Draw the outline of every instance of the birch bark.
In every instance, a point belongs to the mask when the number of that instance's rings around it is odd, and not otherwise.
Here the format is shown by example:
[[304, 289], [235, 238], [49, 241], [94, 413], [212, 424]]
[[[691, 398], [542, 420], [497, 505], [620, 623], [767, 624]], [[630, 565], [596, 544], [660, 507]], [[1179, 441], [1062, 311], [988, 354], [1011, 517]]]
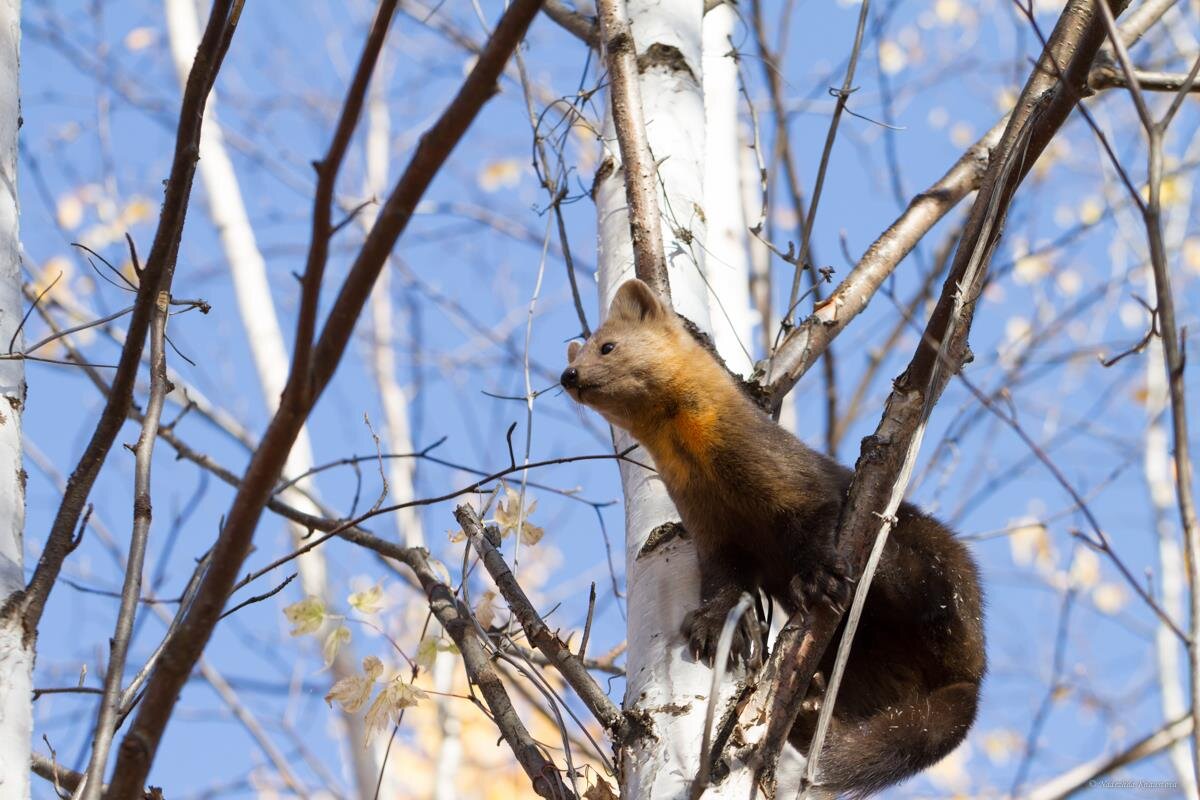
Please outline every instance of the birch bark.
[[[628, 658], [625, 709], [647, 724], [647, 734], [633, 736], [620, 747], [621, 794], [625, 797], [686, 798], [698, 767], [711, 673], [707, 667], [686, 659], [680, 629], [683, 617], [700, 599], [695, 547], [669, 524], [680, 519], [656, 474], [623, 462], [621, 470], [626, 512], [626, 566]], [[703, 243], [709, 243], [705, 209], [705, 99], [700, 77], [703, 69], [702, 4], [683, 0], [631, 0], [625, 5], [633, 34], [647, 138], [659, 178], [658, 202], [670, 288], [675, 309], [707, 331], [713, 331]], [[619, 285], [634, 275], [633, 248], [621, 160], [611, 113], [606, 116], [603, 140], [605, 153], [593, 193], [598, 213], [600, 302], [603, 315]], [[616, 431], [617, 446], [622, 449], [632, 443], [623, 432]], [[733, 330], [722, 334], [727, 348]], [[724, 350], [725, 357], [735, 356], [737, 351]]]
[[722, 2], [705, 14], [703, 21], [703, 84], [706, 124], [704, 190], [704, 209], [707, 226], [705, 269], [710, 289], [709, 310], [715, 344], [732, 370], [745, 377], [749, 376], [754, 364], [752, 334], [754, 323], [750, 293], [750, 256], [743, 193], [740, 118], [738, 112], [738, 75], [732, 38], [737, 20], [734, 8]]
[[[17, 142], [20, 114], [18, 79], [20, 31], [20, 0], [0, 0], [0, 335], [6, 343], [19, 326], [22, 314], [17, 184]], [[33, 640], [25, 635], [20, 614], [0, 618], [0, 797], [21, 800], [28, 797], [31, 753]], [[25, 394], [23, 362], [17, 359], [0, 361], [0, 394], [4, 402], [0, 402], [0, 608], [12, 593], [25, 588], [23, 553], [24, 497], [25, 475], [22, 466], [21, 415]], [[19, 336], [13, 347], [19, 350], [23, 346]]]
[[[414, 453], [409, 417], [410, 395], [398, 381], [394, 340], [395, 316], [391, 293], [391, 268], [385, 268], [377, 279], [369, 301], [372, 326], [369, 360], [375, 379], [383, 412], [385, 449], [392, 453]], [[432, 670], [435, 690], [439, 693], [434, 696], [440, 740], [435, 745], [432, 800], [452, 800], [458, 795], [457, 780], [462, 760], [461, 723], [455, 701], [447, 696], [452, 692], [458, 659], [450, 652], [438, 651]], [[365, 189], [368, 197], [383, 197], [387, 192], [391, 126], [383, 77], [386, 73], [382, 58], [368, 95], [365, 144]], [[389, 503], [403, 503], [415, 499], [415, 459], [395, 458], [388, 461]], [[425, 541], [419, 508], [410, 507], [393, 514], [399, 540], [405, 547], [425, 547]], [[387, 770], [380, 794], [384, 796], [402, 796], [405, 778], [395, 770]], [[369, 231], [377, 218], [378, 207], [372, 204], [363, 209], [359, 218], [365, 233]]]

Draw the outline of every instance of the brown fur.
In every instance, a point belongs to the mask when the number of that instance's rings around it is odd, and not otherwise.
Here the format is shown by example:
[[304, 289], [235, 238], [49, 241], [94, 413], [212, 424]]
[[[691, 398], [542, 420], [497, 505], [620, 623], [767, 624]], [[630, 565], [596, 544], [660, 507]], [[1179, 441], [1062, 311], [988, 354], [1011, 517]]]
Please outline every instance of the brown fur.
[[[766, 591], [789, 615], [814, 603], [847, 604], [851, 592], [845, 566], [835, 544], [839, 516], [853, 473], [801, 443], [747, 398], [733, 378], [641, 281], [628, 281], [618, 291], [606, 321], [585, 344], [571, 343], [562, 383], [571, 396], [630, 433], [647, 449], [698, 550], [701, 569], [701, 604], [685, 621], [684, 629], [692, 654], [711, 662], [724, 619], [743, 591]], [[982, 599], [977, 570], [965, 547], [942, 524], [905, 502], [884, 551], [855, 638], [821, 763], [821, 785], [857, 796], [866, 796], [930, 766], [959, 744], [973, 722], [985, 664]], [[816, 712], [806, 710], [793, 731], [792, 742], [804, 752], [811, 738]], [[734, 658], [747, 659], [752, 648], [747, 625], [735, 637]], [[828, 675], [837, 643], [826, 651], [821, 670]]]

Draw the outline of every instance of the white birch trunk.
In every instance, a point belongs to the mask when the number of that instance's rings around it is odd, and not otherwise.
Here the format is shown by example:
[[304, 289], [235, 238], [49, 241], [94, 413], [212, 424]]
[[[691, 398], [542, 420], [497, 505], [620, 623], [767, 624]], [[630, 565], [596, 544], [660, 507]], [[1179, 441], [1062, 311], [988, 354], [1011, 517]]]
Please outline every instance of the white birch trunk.
[[[265, 262], [257, 245], [234, 168], [225, 148], [222, 131], [215, 115], [217, 97], [214, 90], [208, 100], [201, 140], [199, 170], [208, 198], [208, 210], [219, 235], [234, 285], [240, 315], [267, 409], [274, 413], [287, 379], [289, 359], [272, 298]], [[193, 0], [165, 0], [165, 16], [177, 75], [181, 86], [185, 85], [199, 41], [199, 24]], [[323, 595], [325, 580], [324, 558], [315, 550], [297, 559], [301, 578], [307, 593]], [[297, 437], [285, 468], [285, 475], [301, 475], [313, 466], [310, 440], [305, 427]], [[289, 502], [309, 513], [320, 514], [320, 510], [298, 492], [286, 496]], [[311, 482], [301, 481], [299, 485], [311, 493]]]
[[[1160, 559], [1160, 600], [1165, 611], [1174, 619], [1183, 619], [1186, 582], [1183, 572], [1184, 558], [1177, 529], [1173, 524], [1175, 497], [1168, 433], [1164, 425], [1164, 413], [1167, 407], [1166, 371], [1161, 341], [1152, 340], [1146, 350], [1147, 397], [1146, 401], [1147, 427], [1145, 435], [1143, 466], [1150, 497]], [[1187, 712], [1182, 648], [1176, 636], [1163, 624], [1155, 630], [1155, 646], [1159, 676], [1161, 705], [1165, 720], [1177, 719]], [[1167, 753], [1185, 797], [1196, 797], [1189, 741], [1184, 739], [1173, 744]]]
[[[1188, 587], [1181, 533], [1174, 521], [1177, 517], [1176, 494], [1168, 425], [1169, 404], [1166, 367], [1162, 338], [1154, 337], [1145, 350], [1147, 426], [1144, 439], [1143, 470], [1149, 494], [1160, 559], [1160, 602], [1166, 613], [1176, 620], [1184, 620]], [[1188, 710], [1185, 651], [1177, 637], [1163, 624], [1155, 628], [1155, 648], [1160, 689], [1160, 702], [1165, 721], [1180, 719]], [[1167, 210], [1164, 233], [1170, 252], [1180, 253], [1191, 225], [1192, 189], [1190, 182], [1181, 180], [1178, 203]], [[1198, 797], [1193, 763], [1194, 749], [1190, 740], [1183, 738], [1168, 747], [1168, 757], [1184, 798]], [[1183, 159], [1193, 159], [1200, 155], [1200, 133], [1194, 133], [1184, 152]], [[1154, 287], [1152, 274], [1148, 266], [1145, 271], [1146, 291], [1153, 297]], [[1139, 251], [1139, 255], [1148, 258], [1148, 252]], [[1193, 46], [1196, 40], [1189, 33]], [[1167, 31], [1175, 26], [1167, 24]]]
[[747, 225], [743, 202], [742, 159], [739, 128], [737, 64], [730, 39], [734, 35], [737, 17], [731, 5], [722, 2], [703, 16], [703, 84], [706, 124], [704, 187], [704, 208], [707, 227], [705, 270], [710, 287], [709, 306], [714, 342], [731, 370], [748, 377], [753, 368], [753, 338], [754, 318], [750, 294], [750, 273]]
[[[408, 410], [410, 398], [396, 378], [396, 360], [393, 342], [394, 318], [390, 289], [391, 269], [384, 269], [377, 280], [370, 298], [373, 332], [371, 343], [370, 362], [379, 390], [384, 419], [387, 450], [393, 453], [413, 453]], [[367, 107], [366, 164], [365, 188], [368, 197], [383, 198], [387, 190], [390, 135], [390, 118], [383, 90], [384, 81], [377, 77], [370, 88]], [[396, 458], [387, 462], [389, 503], [403, 503], [414, 499], [414, 481], [416, 458]], [[425, 543], [419, 508], [404, 508], [392, 515], [397, 527], [398, 539], [407, 547], [423, 547]], [[378, 213], [378, 205], [374, 204], [363, 209], [359, 217], [365, 232], [370, 230]], [[381, 63], [376, 72], [381, 75], [383, 71]]]
[[[686, 659], [680, 628], [684, 615], [699, 602], [699, 573], [692, 541], [673, 537], [643, 553], [650, 535], [663, 524], [680, 519], [656, 474], [623, 462], [621, 471], [626, 507], [626, 568], [628, 657], [625, 708], [647, 720], [653, 734], [636, 738], [619, 752], [622, 797], [684, 798], [697, 771], [711, 672], [707, 667]], [[640, 88], [650, 148], [659, 168], [663, 237], [675, 309], [711, 332], [708, 294], [702, 273], [703, 251], [694, 243], [706, 241], [705, 216], [697, 212], [704, 204], [705, 134], [704, 98], [699, 80], [702, 67], [701, 4], [687, 0], [630, 0], [627, 6], [637, 53], [642, 60], [650, 49], [663, 54], [663, 45], [679, 53], [683, 59], [660, 59], [642, 69]], [[635, 273], [623, 173], [611, 117], [605, 118], [606, 157], [615, 168], [602, 173], [594, 191], [598, 217], [600, 312], [605, 313], [617, 288]], [[627, 447], [631, 440], [618, 430], [617, 447]], [[674, 231], [688, 230], [693, 243], [684, 242]]]
[[[396, 454], [414, 452], [409, 421], [409, 394], [397, 380], [394, 341], [394, 317], [390, 286], [391, 270], [385, 268], [377, 279], [370, 298], [373, 332], [370, 342], [369, 361], [376, 381], [384, 417], [384, 450]], [[438, 694], [434, 696], [440, 738], [435, 746], [432, 800], [454, 800], [458, 795], [456, 781], [462, 762], [461, 724], [455, 700], [446, 696], [452, 691], [458, 659], [452, 652], [438, 651], [432, 670], [434, 687]], [[366, 169], [365, 189], [368, 197], [382, 198], [387, 190], [390, 141], [390, 118], [384, 90], [385, 72], [382, 55], [368, 94], [365, 165]], [[416, 458], [394, 458], [387, 462], [389, 504], [413, 501]], [[407, 547], [424, 547], [425, 541], [419, 508], [404, 508], [392, 515], [397, 527], [398, 540]], [[405, 795], [405, 776], [397, 769], [387, 769], [380, 794], [385, 798]], [[359, 218], [364, 231], [369, 231], [377, 217], [378, 205], [363, 208]], [[385, 751], [378, 754], [382, 762]]]
[[[746, 231], [742, 232], [746, 236], [750, 267], [750, 288], [751, 300], [755, 310], [755, 322], [759, 356], [764, 358], [770, 347], [771, 325], [771, 254], [764, 241]], [[743, 217], [749, 228], [761, 224], [765, 227], [763, 216], [762, 178], [754, 134], [747, 124], [739, 127], [739, 155]]]
[[[0, 335], [7, 342], [19, 326], [22, 315], [18, 205], [16, 183], [18, 121], [20, 113], [18, 80], [20, 29], [20, 0], [0, 0]], [[30, 795], [30, 763], [31, 755], [33, 642], [26, 641], [20, 617], [0, 617], [0, 799], [23, 800]], [[25, 391], [23, 361], [13, 359], [0, 362], [0, 393], [4, 402], [0, 402], [0, 608], [14, 592], [25, 587], [23, 560], [24, 488], [21, 442], [21, 414]], [[20, 336], [13, 347], [22, 347]]]
[[[290, 362], [274, 305], [265, 262], [257, 245], [234, 168], [225, 148], [222, 131], [215, 115], [217, 100], [214, 89], [207, 102], [200, 146], [199, 172], [207, 194], [209, 214], [219, 234], [234, 285], [239, 311], [267, 410], [274, 414], [286, 382]], [[164, 10], [173, 59], [181, 87], [186, 83], [199, 42], [199, 22], [194, 0], [164, 0]], [[375, 756], [364, 744], [364, 727], [360, 715], [342, 713], [347, 735], [345, 745], [359, 795], [372, 797], [379, 772]], [[297, 567], [304, 594], [330, 599], [323, 551], [315, 549], [297, 558]], [[284, 469], [284, 476], [304, 474], [313, 467], [312, 449], [306, 426], [299, 431]], [[320, 516], [321, 510], [308, 498], [317, 496], [314, 483], [305, 478], [283, 494], [283, 500], [305, 512]], [[343, 647], [330, 669], [334, 681], [355, 674], [358, 669], [350, 647]], [[300, 526], [290, 525], [293, 542], [299, 546], [309, 531]]]

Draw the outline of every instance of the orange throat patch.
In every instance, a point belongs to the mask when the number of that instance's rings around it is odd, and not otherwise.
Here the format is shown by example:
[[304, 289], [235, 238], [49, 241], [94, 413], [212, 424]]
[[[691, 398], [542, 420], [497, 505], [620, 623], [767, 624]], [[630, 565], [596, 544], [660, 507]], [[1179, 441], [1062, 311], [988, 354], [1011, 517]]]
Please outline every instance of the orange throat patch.
[[649, 451], [662, 478], [668, 485], [682, 488], [698, 478], [712, 473], [713, 451], [720, 442], [718, 405], [710, 402], [694, 407], [682, 409], [669, 418], [652, 423], [632, 433]]

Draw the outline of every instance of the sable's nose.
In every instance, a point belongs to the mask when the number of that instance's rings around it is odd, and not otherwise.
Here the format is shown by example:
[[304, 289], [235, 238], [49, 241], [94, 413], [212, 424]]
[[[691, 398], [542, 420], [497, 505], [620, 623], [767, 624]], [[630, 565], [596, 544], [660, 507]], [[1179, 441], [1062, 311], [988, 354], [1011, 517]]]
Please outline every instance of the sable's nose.
[[562, 374], [560, 378], [561, 385], [566, 388], [577, 388], [579, 380], [579, 374], [577, 369], [573, 367], [568, 367]]

